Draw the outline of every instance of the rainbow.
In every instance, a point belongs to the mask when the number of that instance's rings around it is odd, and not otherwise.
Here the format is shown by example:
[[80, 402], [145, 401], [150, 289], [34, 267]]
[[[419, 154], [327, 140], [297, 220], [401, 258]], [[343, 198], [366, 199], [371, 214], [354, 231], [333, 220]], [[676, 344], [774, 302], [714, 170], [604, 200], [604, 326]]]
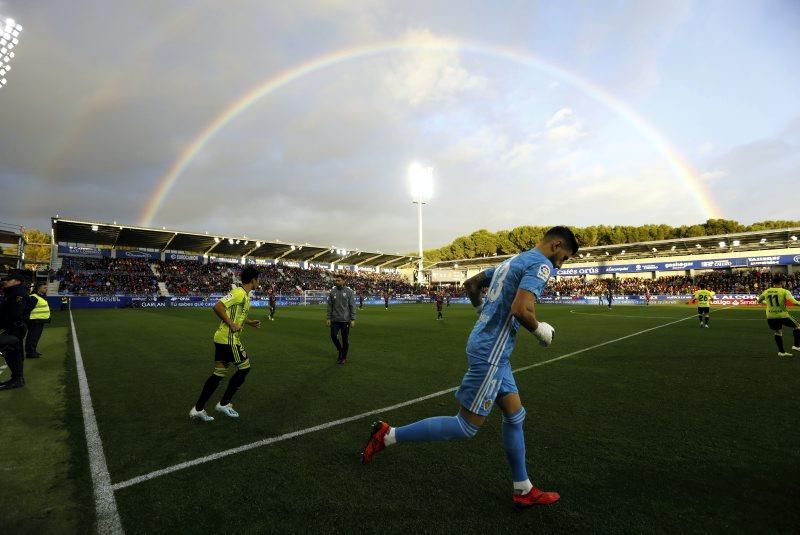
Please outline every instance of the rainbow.
[[347, 48], [320, 56], [285, 70], [258, 84], [230, 104], [196, 135], [160, 179], [141, 216], [139, 224], [146, 227], [152, 226], [154, 218], [177, 181], [193, 160], [216, 134], [256, 102], [300, 78], [320, 70], [336, 66], [350, 61], [398, 51], [450, 51], [465, 52], [494, 57], [519, 64], [523, 66], [536, 68], [569, 84], [605, 106], [624, 119], [640, 133], [660, 153], [695, 201], [700, 210], [709, 218], [717, 217], [721, 213], [707, 189], [689, 164], [657, 129], [648, 123], [627, 105], [605, 90], [572, 72], [565, 70], [523, 51], [511, 48], [452, 39], [437, 38], [416, 42], [405, 40], [391, 40], [353, 48]]

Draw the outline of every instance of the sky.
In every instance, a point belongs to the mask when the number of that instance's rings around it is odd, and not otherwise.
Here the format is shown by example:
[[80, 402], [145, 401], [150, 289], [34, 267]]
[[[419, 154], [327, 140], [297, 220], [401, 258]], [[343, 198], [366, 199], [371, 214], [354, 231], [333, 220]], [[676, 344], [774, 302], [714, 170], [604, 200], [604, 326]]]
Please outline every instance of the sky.
[[749, 223], [763, 219], [800, 219], [800, 1], [528, 1], [216, 0], [0, 0], [0, 18], [11, 17], [24, 26], [5, 86], [0, 89], [0, 221], [47, 230], [52, 216], [303, 243], [406, 253], [417, 249], [417, 209], [410, 198], [408, 168], [413, 161], [433, 168], [433, 194], [423, 208], [425, 248], [439, 247], [477, 229], [502, 230], [521, 225], [695, 224], [717, 216]]

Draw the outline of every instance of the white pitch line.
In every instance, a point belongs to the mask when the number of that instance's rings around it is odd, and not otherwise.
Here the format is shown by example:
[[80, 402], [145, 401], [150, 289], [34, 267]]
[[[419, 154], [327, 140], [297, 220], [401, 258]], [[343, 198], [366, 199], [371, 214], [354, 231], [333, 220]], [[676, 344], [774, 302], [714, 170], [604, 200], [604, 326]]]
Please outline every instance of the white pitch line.
[[593, 313], [589, 312], [581, 312], [573, 310], [569, 310], [570, 314], [581, 315], [594, 316], [608, 318], [624, 318], [647, 319], [671, 319], [675, 316], [660, 316], [628, 315], [621, 315], [617, 314], [609, 315], [605, 312], [602, 313], [598, 312]]
[[124, 534], [122, 527], [104, 451], [94, 411], [75, 326], [71, 309], [70, 317], [79, 387], [91, 475], [93, 483], [97, 518], [97, 532], [101, 534]]
[[[264, 439], [248, 444], [209, 455], [161, 469], [114, 484], [111, 488], [116, 491], [142, 483], [161, 476], [253, 449], [283, 441], [300, 436], [359, 420], [368, 416], [373, 416], [434, 398], [449, 393], [456, 391], [459, 387], [454, 387], [394, 405], [366, 412], [353, 416], [302, 429], [275, 437]], [[696, 314], [670, 322], [636, 332], [628, 335], [604, 342], [548, 360], [519, 368], [513, 371], [516, 373], [555, 362], [607, 345], [614, 343], [687, 320], [696, 318]]]

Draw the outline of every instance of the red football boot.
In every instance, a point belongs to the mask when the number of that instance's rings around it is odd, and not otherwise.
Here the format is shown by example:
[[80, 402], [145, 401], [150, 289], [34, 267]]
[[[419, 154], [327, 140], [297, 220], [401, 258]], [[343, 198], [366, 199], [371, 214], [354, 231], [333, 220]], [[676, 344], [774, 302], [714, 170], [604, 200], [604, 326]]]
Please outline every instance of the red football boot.
[[514, 494], [513, 499], [514, 505], [519, 508], [525, 508], [537, 505], [547, 505], [555, 503], [560, 499], [560, 495], [556, 492], [546, 492], [534, 487], [526, 494], [522, 495]]
[[368, 464], [376, 454], [385, 448], [384, 438], [390, 429], [390, 425], [382, 421], [376, 421], [373, 426], [372, 432], [361, 454], [361, 464]]

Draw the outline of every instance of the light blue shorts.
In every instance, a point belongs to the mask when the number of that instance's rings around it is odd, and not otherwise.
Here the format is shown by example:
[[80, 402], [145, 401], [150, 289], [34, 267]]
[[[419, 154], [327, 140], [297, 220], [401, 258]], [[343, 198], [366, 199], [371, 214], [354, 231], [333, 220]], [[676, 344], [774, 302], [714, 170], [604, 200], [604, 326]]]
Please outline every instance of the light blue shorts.
[[476, 414], [487, 416], [491, 413], [494, 403], [498, 399], [510, 393], [519, 393], [514, 379], [511, 366], [509, 362], [499, 365], [491, 365], [485, 361], [469, 358], [469, 367], [455, 396], [463, 407]]

